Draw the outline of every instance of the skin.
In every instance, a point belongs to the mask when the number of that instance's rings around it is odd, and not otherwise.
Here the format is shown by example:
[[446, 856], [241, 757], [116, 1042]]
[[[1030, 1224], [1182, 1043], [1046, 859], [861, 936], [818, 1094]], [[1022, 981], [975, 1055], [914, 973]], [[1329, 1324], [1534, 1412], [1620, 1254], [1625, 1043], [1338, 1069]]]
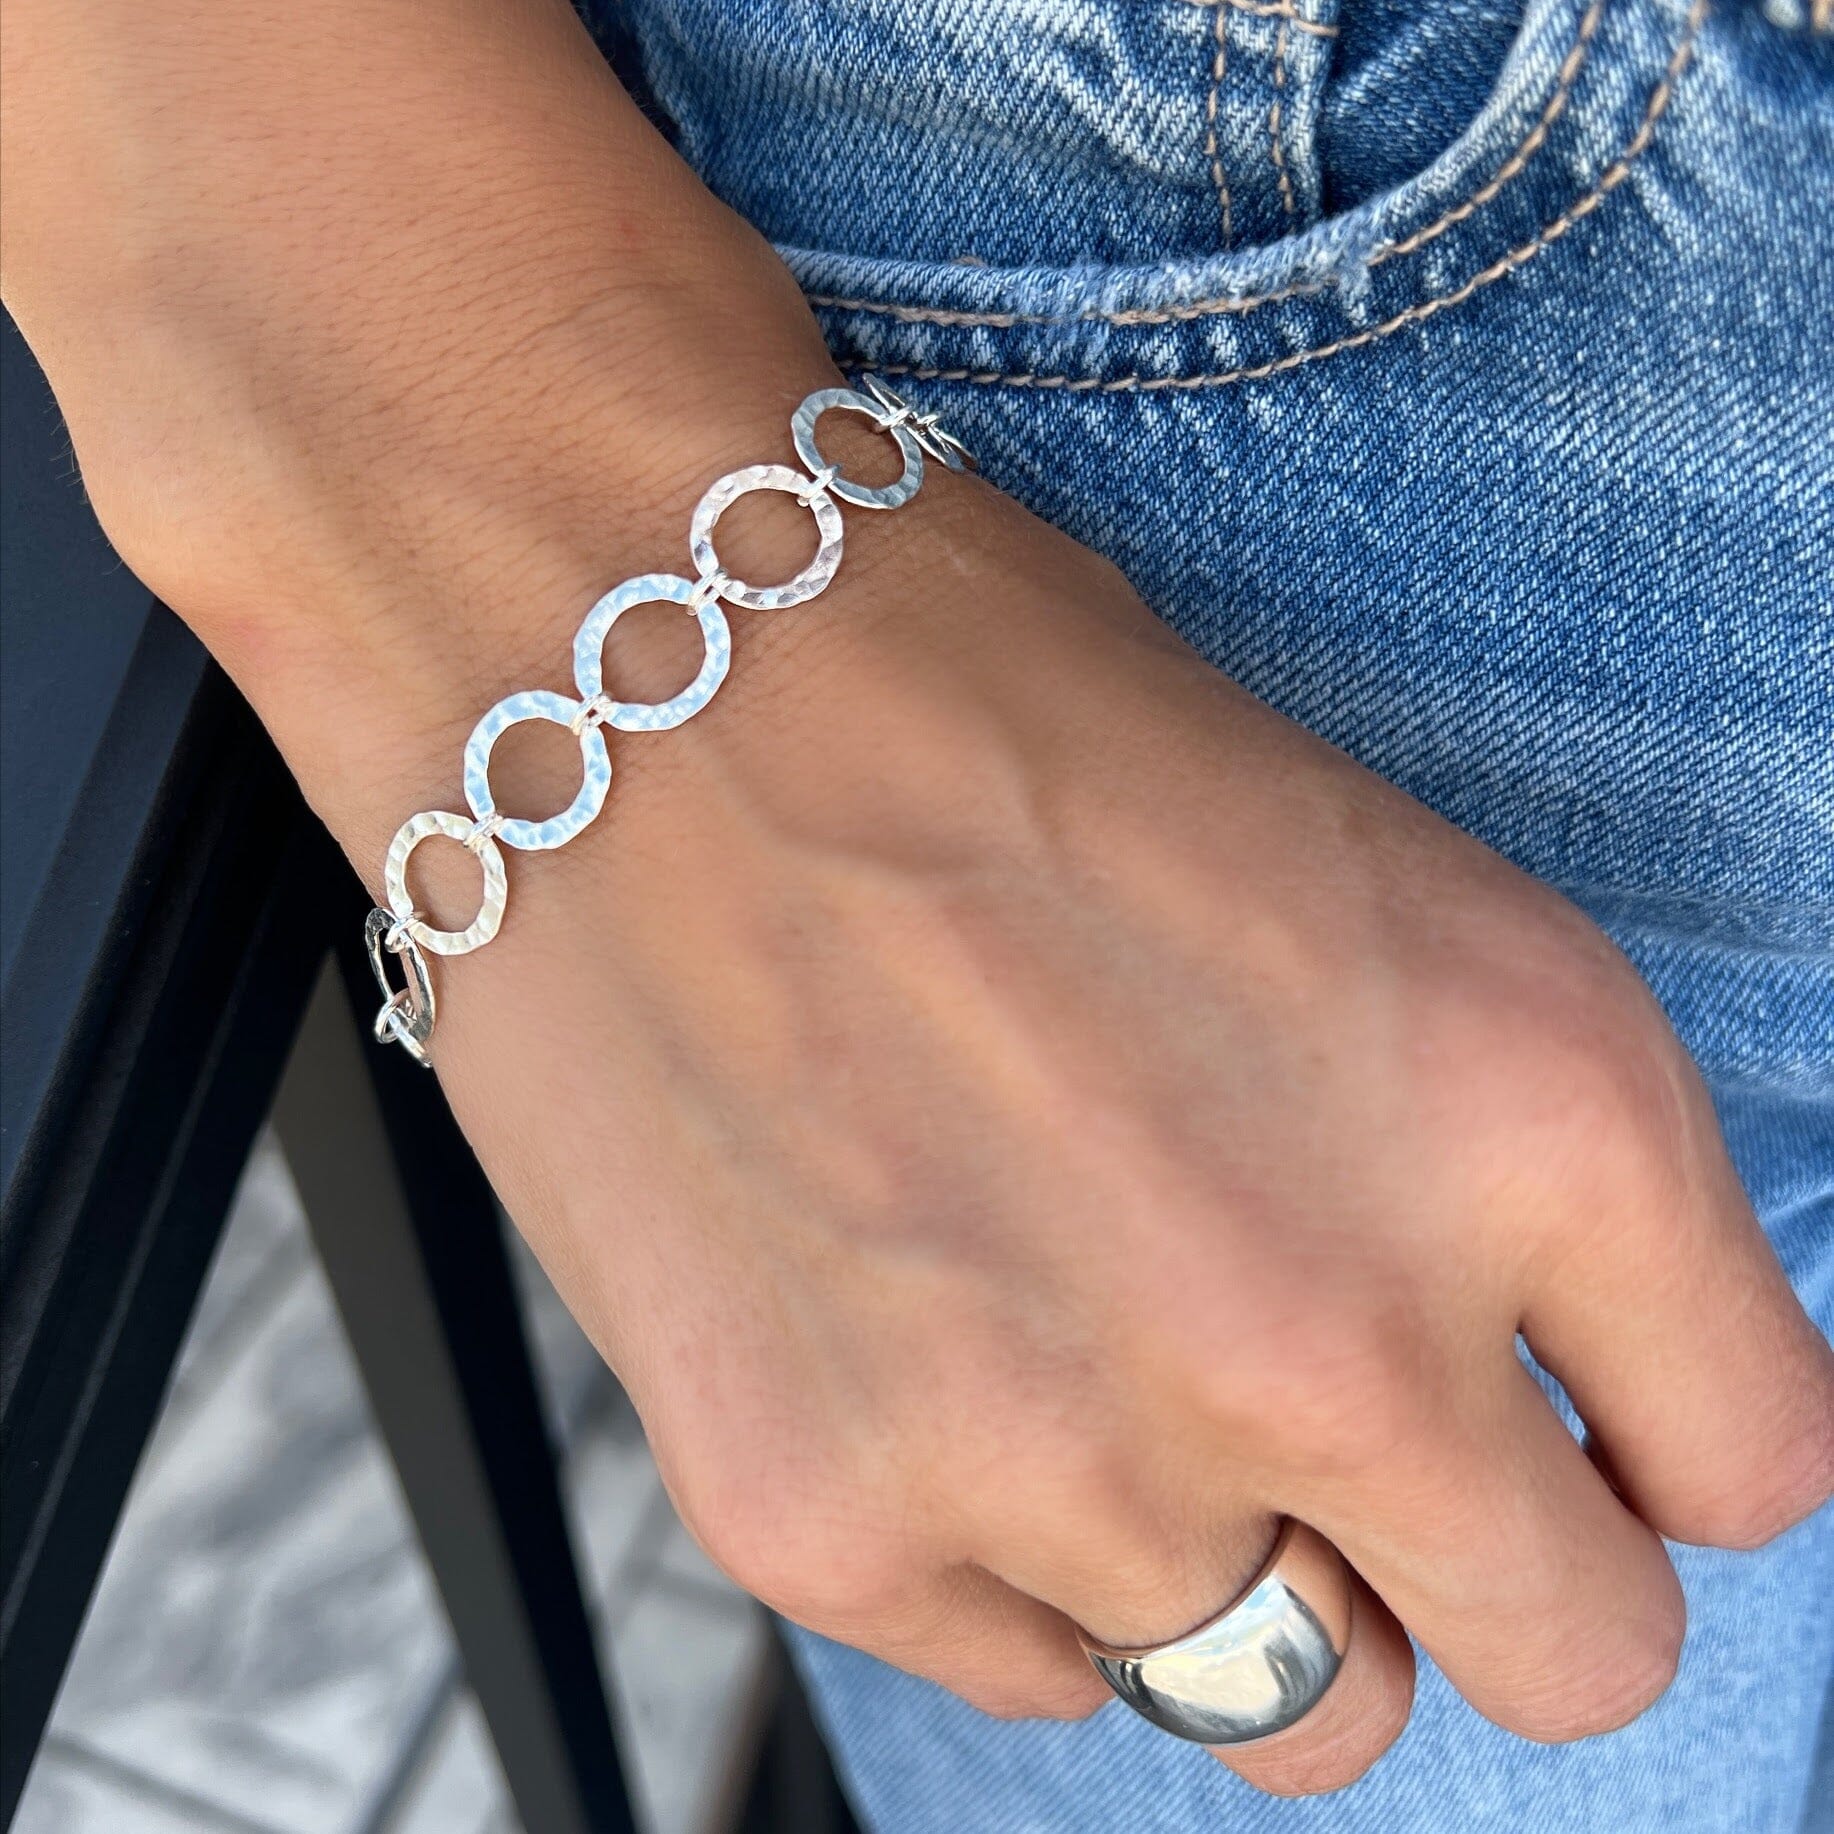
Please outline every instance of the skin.
[[[1834, 1489], [1834, 1358], [1791, 1294], [1729, 1166], [1703, 1086], [1644, 987], [1602, 934], [1557, 895], [1228, 683], [1154, 621], [1114, 570], [983, 484], [931, 471], [921, 498], [894, 517], [851, 511], [837, 584], [802, 610], [735, 615], [734, 673], [711, 709], [676, 734], [613, 736], [614, 794], [599, 824], [560, 854], [512, 856], [509, 919], [489, 949], [441, 964], [437, 1071], [507, 1206], [639, 1406], [677, 1506], [718, 1563], [774, 1607], [1008, 1715], [1082, 1716], [1104, 1700], [1071, 1626], [1126, 1644], [1177, 1635], [1230, 1600], [1290, 1512], [1332, 1537], [1359, 1572], [1351, 1656], [1325, 1703], [1285, 1735], [1219, 1755], [1260, 1788], [1297, 1794], [1351, 1783], [1401, 1731], [1412, 1694], [1409, 1628], [1478, 1710], [1534, 1740], [1605, 1732], [1645, 1709], [1674, 1674], [1685, 1612], [1661, 1537], [1748, 1548], [1801, 1519]], [[372, 890], [390, 834], [414, 810], [459, 807], [458, 753], [478, 711], [520, 686], [567, 687], [570, 633], [591, 600], [627, 574], [684, 565], [688, 510], [720, 472], [787, 453], [790, 409], [836, 376], [789, 276], [642, 123], [561, 0], [325, 0], [306, 31], [282, 8], [169, 0], [7, 0], [4, 297], [51, 377], [94, 506], [127, 563], [189, 621], [237, 679]], [[659, 699], [693, 671], [693, 627], [662, 610], [620, 624], [609, 667], [616, 692]], [[511, 814], [550, 814], [578, 782], [571, 739], [518, 729], [493, 777]], [[760, 582], [785, 577], [808, 552], [806, 515], [751, 501], [720, 528], [726, 566]], [[470, 919], [477, 867], [458, 847], [427, 846], [419, 897], [442, 924]], [[1570, 1388], [1594, 1435], [1589, 1460], [1517, 1361], [1518, 1332]], [[885, 476], [869, 430], [822, 428], [857, 476]]]

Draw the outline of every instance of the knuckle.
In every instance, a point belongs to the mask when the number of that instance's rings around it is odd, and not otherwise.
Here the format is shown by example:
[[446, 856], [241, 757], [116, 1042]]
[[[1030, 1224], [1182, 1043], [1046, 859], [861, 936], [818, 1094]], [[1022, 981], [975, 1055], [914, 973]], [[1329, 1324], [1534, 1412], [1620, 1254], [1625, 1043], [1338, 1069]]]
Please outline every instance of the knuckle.
[[1767, 1458], [1762, 1469], [1742, 1483], [1729, 1483], [1717, 1494], [1696, 1502], [1675, 1526], [1676, 1538], [1744, 1552], [1762, 1547], [1812, 1513], [1834, 1495], [1834, 1410], [1815, 1418], [1780, 1451]]
[[683, 1511], [684, 1525], [709, 1559], [739, 1587], [766, 1602], [783, 1608], [789, 1594], [798, 1588], [800, 1566], [765, 1536], [755, 1536], [735, 1517], [710, 1514], [704, 1511]]
[[1555, 1227], [1627, 1207], [1639, 1213], [1680, 1201], [1711, 1122], [1697, 1074], [1646, 986], [1615, 948], [1575, 911], [1571, 923], [1519, 936], [1521, 961], [1510, 971], [1493, 973], [1481, 990], [1438, 1002], [1428, 1015], [1435, 1030], [1429, 1098], [1447, 1117], [1470, 1175], [1488, 1189], [1503, 1172], [1515, 1183], [1527, 1177], [1552, 1200], [1540, 1209]]
[[808, 1542], [792, 1549], [754, 1550], [747, 1562], [732, 1574], [738, 1584], [792, 1620], [816, 1628], [853, 1629], [860, 1631], [900, 1619], [909, 1609], [914, 1591], [908, 1575], [875, 1551], [858, 1548], [839, 1548]]
[[727, 1485], [681, 1501], [682, 1520], [708, 1557], [739, 1586], [792, 1620], [819, 1628], [870, 1624], [893, 1616], [909, 1600], [912, 1569], [888, 1537], [875, 1533], [870, 1522], [843, 1506], [826, 1507], [806, 1492], [794, 1502], [766, 1488], [740, 1490]]
[[1609, 1214], [1625, 1206], [1637, 1212], [1666, 1211], [1681, 1203], [1703, 1131], [1703, 1113], [1692, 1069], [1672, 1035], [1647, 1013], [1622, 1001], [1610, 1016], [1545, 1021], [1524, 1059], [1533, 1099], [1524, 1109], [1529, 1137], [1518, 1144], [1557, 1171], [1584, 1201], [1575, 1208], [1579, 1215]]
[[679, 1469], [668, 1474], [671, 1499], [684, 1526], [708, 1558], [735, 1583], [763, 1598], [771, 1591], [782, 1551], [776, 1544], [770, 1522], [755, 1508], [748, 1488], [737, 1483], [699, 1482]]
[[1512, 1730], [1537, 1743], [1563, 1743], [1616, 1730], [1643, 1714], [1667, 1689], [1678, 1669], [1685, 1626], [1679, 1606], [1674, 1612], [1627, 1631], [1586, 1667], [1573, 1664], [1574, 1645], [1561, 1645], [1561, 1671], [1517, 1695], [1506, 1722]]

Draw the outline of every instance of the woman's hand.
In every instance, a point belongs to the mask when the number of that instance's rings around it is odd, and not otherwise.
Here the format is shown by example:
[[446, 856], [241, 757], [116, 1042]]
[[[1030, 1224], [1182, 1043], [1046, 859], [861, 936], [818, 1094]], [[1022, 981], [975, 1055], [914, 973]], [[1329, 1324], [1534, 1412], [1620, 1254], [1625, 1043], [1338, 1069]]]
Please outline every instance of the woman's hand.
[[[1834, 1474], [1830, 1356], [1790, 1294], [1728, 1166], [1703, 1089], [1640, 982], [1572, 907], [1219, 678], [1155, 625], [1108, 568], [981, 489], [934, 495], [907, 550], [795, 617], [798, 643], [690, 728], [622, 749], [644, 755], [601, 829], [552, 863], [527, 861], [501, 943], [449, 969], [438, 1061], [459, 1113], [519, 1221], [637, 1400], [683, 1516], [722, 1567], [787, 1615], [919, 1671], [1001, 1714], [1080, 1714], [1102, 1700], [1070, 1625], [1130, 1644], [1173, 1636], [1228, 1603], [1288, 1512], [1326, 1532], [1363, 1576], [1347, 1671], [1312, 1719], [1228, 1761], [1269, 1788], [1346, 1783], [1400, 1731], [1412, 1687], [1405, 1624], [1479, 1710], [1532, 1738], [1564, 1739], [1620, 1725], [1666, 1686], [1682, 1640], [1683, 1603], [1659, 1538], [1753, 1546], [1821, 1501]], [[1564, 1430], [1515, 1354], [1518, 1330], [1568, 1386], [1595, 1435], [1610, 1484]]]
[[[1834, 1484], [1834, 1359], [1797, 1306], [1737, 1187], [1697, 1077], [1634, 974], [1572, 907], [1220, 678], [1154, 622], [1111, 569], [981, 485], [937, 476], [896, 518], [852, 514], [838, 583], [809, 608], [736, 618], [734, 674], [712, 709], [675, 734], [619, 736], [607, 813], [563, 854], [517, 858], [509, 920], [491, 948], [442, 967], [439, 1073], [498, 1190], [638, 1403], [685, 1519], [724, 1567], [775, 1607], [1007, 1714], [1082, 1714], [1104, 1699], [1071, 1626], [1126, 1644], [1174, 1636], [1229, 1601], [1289, 1512], [1327, 1533], [1362, 1575], [1346, 1671], [1312, 1717], [1226, 1761], [1268, 1789], [1329, 1789], [1358, 1775], [1406, 1719], [1413, 1632], [1477, 1708], [1532, 1738], [1567, 1738], [1621, 1724], [1659, 1693], [1677, 1660], [1683, 1606], [1658, 1535], [1745, 1547], [1804, 1515]], [[371, 879], [401, 818], [455, 801], [462, 739], [480, 710], [515, 687], [565, 684], [568, 634], [590, 600], [625, 574], [680, 565], [694, 498], [731, 465], [784, 457], [788, 409], [833, 375], [783, 273], [636, 122], [562, 6], [401, 8], [344, 0], [297, 43], [273, 8], [68, 8], [11, 0], [7, 295], [52, 374], [96, 505], [129, 562], [200, 629], [254, 699], [323, 814]], [[610, 646], [625, 694], [667, 694], [685, 680], [685, 634], [653, 619]], [[511, 814], [546, 814], [572, 794], [558, 763], [503, 745]], [[1518, 1331], [1568, 1386], [1596, 1437], [1596, 1464], [1569, 1439], [1516, 1356]], [[721, 529], [730, 565], [758, 580], [793, 570], [799, 531]], [[470, 859], [428, 892], [442, 921], [469, 917]]]

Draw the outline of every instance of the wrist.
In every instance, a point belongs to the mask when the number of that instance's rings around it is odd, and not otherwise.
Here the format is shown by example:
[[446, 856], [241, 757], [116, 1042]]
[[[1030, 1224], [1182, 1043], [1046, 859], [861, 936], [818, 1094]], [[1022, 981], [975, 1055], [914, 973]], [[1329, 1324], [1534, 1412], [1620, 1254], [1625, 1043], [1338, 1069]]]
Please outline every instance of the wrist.
[[[714, 478], [754, 463], [796, 464], [788, 423], [803, 396], [840, 380], [819, 348], [768, 350], [750, 367], [742, 351], [669, 365], [648, 428], [632, 429], [625, 408], [583, 388], [536, 432], [501, 415], [446, 448], [445, 462], [412, 467], [385, 492], [336, 496], [331, 513], [284, 533], [296, 561], [275, 566], [267, 538], [245, 544], [277, 584], [198, 602], [191, 619], [250, 695], [321, 812], [372, 883], [390, 835], [414, 809], [463, 809], [460, 761], [467, 735], [488, 707], [526, 687], [574, 694], [572, 640], [585, 610], [619, 581], [650, 572], [696, 576], [688, 544], [690, 512]], [[734, 665], [711, 713], [682, 734], [606, 734], [616, 761], [619, 809], [640, 798], [663, 811], [705, 796], [735, 747], [761, 747], [758, 765], [788, 784], [805, 766], [819, 774], [807, 727], [867, 723], [897, 661], [879, 651], [874, 632], [894, 615], [925, 609], [926, 582], [949, 589], [964, 521], [1025, 520], [1016, 507], [928, 463], [920, 499], [893, 514], [847, 509], [843, 559], [831, 587], [810, 604], [761, 611], [728, 606]], [[695, 620], [663, 604], [634, 610], [605, 644], [606, 690], [617, 698], [661, 702], [687, 685], [703, 655]], [[734, 577], [772, 585], [799, 572], [815, 546], [809, 510], [774, 492], [742, 497], [718, 525], [719, 564]], [[544, 817], [565, 804], [578, 781], [577, 745], [540, 722], [508, 733], [492, 757], [492, 783], [507, 814]], [[823, 420], [823, 455], [869, 482], [898, 467], [890, 442], [847, 415]]]
[[[249, 696], [334, 826], [359, 795], [385, 732], [400, 749], [430, 748], [516, 685], [565, 685], [571, 634], [586, 606], [621, 578], [648, 571], [690, 572], [688, 512], [715, 475], [768, 458], [788, 463], [787, 418], [805, 393], [840, 382], [796, 296], [756, 311], [694, 315], [688, 294], [650, 286], [635, 300], [608, 283], [553, 278], [550, 313], [539, 327], [494, 330], [490, 357], [470, 352], [423, 386], [391, 365], [385, 387], [315, 360], [276, 387], [259, 356], [216, 334], [200, 349], [195, 328], [141, 323], [120, 346], [156, 403], [72, 419], [86, 482], [127, 562], [194, 628]], [[722, 555], [762, 580], [786, 576], [806, 559], [807, 514], [785, 503], [760, 516], [748, 501], [721, 523]], [[632, 616], [612, 646], [618, 666], [642, 670], [662, 621]], [[366, 733], [356, 748], [340, 740], [340, 726]], [[382, 797], [415, 792], [378, 782]]]
[[[270, 9], [236, 6], [220, 35], [202, 38], [171, 8], [127, 9], [79, 55], [61, 55], [31, 92], [33, 119], [9, 106], [6, 140], [27, 209], [9, 214], [8, 295], [52, 377], [92, 501], [125, 560], [193, 627], [246, 690], [331, 827], [369, 874], [404, 814], [458, 801], [458, 754], [474, 720], [509, 690], [567, 684], [569, 639], [587, 605], [622, 577], [688, 571], [687, 516], [711, 480], [743, 464], [790, 461], [788, 418], [803, 396], [838, 379], [791, 278], [762, 239], [708, 195], [620, 95], [564, 5], [527, 0], [443, 27], [444, 13], [343, 0], [324, 30], [304, 38]], [[814, 739], [846, 720], [869, 731], [875, 697], [955, 643], [965, 672], [1005, 666], [966, 642], [988, 614], [983, 582], [1011, 583], [992, 554], [1029, 523], [1015, 507], [930, 467], [930, 488], [898, 515], [851, 514], [841, 575], [818, 606], [734, 615], [735, 666], [716, 713], [684, 738], [619, 746], [620, 801], [758, 726], [772, 735], [762, 766], [784, 778], [820, 772]], [[783, 579], [808, 555], [807, 513], [752, 497], [721, 522], [720, 553], [729, 569], [757, 580]], [[611, 658], [632, 698], [679, 687], [685, 631], [644, 615], [620, 623]], [[62, 164], [85, 159], [82, 213], [67, 210]], [[844, 414], [823, 435], [842, 464], [855, 456]], [[55, 38], [66, 13], [39, 7], [24, 17]], [[361, 37], [367, 82], [348, 82], [348, 47]], [[896, 622], [897, 651], [874, 649], [875, 629]]]

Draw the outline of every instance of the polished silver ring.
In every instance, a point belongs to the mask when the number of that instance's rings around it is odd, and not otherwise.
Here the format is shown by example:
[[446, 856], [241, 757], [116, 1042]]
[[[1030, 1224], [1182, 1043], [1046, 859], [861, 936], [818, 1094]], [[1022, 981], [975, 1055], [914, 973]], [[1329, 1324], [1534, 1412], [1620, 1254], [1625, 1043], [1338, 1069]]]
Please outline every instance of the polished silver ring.
[[1177, 1737], [1211, 1746], [1237, 1745], [1270, 1736], [1297, 1723], [1317, 1705], [1336, 1678], [1348, 1646], [1351, 1610], [1350, 1573], [1338, 1549], [1308, 1525], [1287, 1519], [1264, 1566], [1232, 1605], [1199, 1627], [1170, 1642], [1146, 1648], [1117, 1648], [1080, 1633], [1085, 1652], [1114, 1693], [1143, 1718]]

